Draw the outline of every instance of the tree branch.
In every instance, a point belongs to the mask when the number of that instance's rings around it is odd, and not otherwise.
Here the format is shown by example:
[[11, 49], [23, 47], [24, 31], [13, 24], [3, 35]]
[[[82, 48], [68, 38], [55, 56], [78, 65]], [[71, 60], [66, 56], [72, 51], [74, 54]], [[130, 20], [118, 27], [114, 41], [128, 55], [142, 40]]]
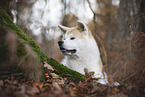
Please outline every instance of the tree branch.
[[90, 1], [88, 0], [87, 1], [89, 5], [89, 7], [93, 14], [93, 21], [95, 25], [96, 23], [96, 14], [91, 5]]

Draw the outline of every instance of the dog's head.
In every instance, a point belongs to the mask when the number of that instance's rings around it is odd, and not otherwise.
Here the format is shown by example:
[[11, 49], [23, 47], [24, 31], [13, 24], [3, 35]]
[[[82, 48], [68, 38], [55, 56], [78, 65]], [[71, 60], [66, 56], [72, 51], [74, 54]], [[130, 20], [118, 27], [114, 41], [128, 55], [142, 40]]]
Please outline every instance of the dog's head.
[[59, 25], [58, 27], [64, 32], [63, 35], [63, 39], [60, 41], [58, 41], [58, 44], [62, 53], [65, 55], [78, 55], [80, 51], [81, 51], [86, 47], [88, 39], [89, 38], [92, 36], [87, 27], [85, 24], [79, 21], [77, 21], [77, 25], [78, 26], [74, 27], [71, 28]]

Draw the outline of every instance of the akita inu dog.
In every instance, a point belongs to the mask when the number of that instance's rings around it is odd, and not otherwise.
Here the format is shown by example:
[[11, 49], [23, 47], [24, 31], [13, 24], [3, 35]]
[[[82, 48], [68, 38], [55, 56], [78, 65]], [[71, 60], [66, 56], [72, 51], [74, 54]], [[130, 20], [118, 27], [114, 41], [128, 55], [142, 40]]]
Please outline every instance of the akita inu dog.
[[85, 74], [84, 70], [85, 68], [88, 69], [89, 72], [94, 72], [94, 77], [97, 78], [101, 78], [97, 81], [101, 83], [101, 84], [105, 84], [109, 82], [108, 81], [107, 78], [106, 73], [103, 72], [103, 66], [102, 61], [100, 57], [100, 53], [96, 42], [92, 34], [88, 28], [83, 22], [77, 21], [77, 26], [71, 28], [59, 25], [58, 27], [64, 32], [63, 38], [62, 40], [58, 42], [58, 44], [62, 53], [62, 54], [66, 55], [62, 62], [62, 64], [66, 66], [71, 69], [83, 74]]

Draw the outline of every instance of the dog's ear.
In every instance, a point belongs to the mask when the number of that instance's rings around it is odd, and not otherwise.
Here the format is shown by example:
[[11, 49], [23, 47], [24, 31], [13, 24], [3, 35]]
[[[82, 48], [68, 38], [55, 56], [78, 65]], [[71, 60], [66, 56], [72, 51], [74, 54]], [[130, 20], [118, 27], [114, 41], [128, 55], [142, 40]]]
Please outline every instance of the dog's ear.
[[82, 33], [84, 33], [88, 34], [88, 29], [85, 23], [81, 22], [82, 21], [77, 20], [77, 26], [78, 30]]
[[60, 28], [65, 34], [66, 32], [69, 28], [61, 25], [60, 25], [57, 26]]

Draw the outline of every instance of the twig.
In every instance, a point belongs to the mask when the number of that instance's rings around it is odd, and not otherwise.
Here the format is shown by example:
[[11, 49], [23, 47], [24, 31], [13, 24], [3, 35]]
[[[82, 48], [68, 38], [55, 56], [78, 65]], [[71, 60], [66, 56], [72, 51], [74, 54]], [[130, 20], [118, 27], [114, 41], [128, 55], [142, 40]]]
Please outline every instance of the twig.
[[89, 0], [87, 0], [88, 3], [90, 8], [94, 15], [95, 15], [95, 13], [93, 9]]
[[145, 71], [145, 67], [139, 79], [139, 81], [142, 77]]
[[118, 72], [117, 70], [112, 76], [112, 79]]
[[24, 75], [24, 73], [15, 73], [17, 74], [12, 74], [8, 75], [0, 76], [0, 79], [9, 77], [13, 76], [17, 76]]
[[23, 73], [18, 73], [14, 74], [11, 74], [11, 76], [19, 76], [25, 74]]
[[124, 76], [126, 73], [126, 67], [128, 63], [127, 61], [124, 66]]
[[45, 0], [45, 5], [41, 14], [41, 18], [42, 20], [42, 16], [44, 15], [45, 8], [46, 10], [47, 0]]
[[96, 20], [95, 22], [96, 18], [96, 14], [91, 5], [90, 1], [88, 0], [86, 1], [88, 2], [91, 12], [92, 10], [93, 16], [93, 20], [94, 24], [96, 24]]
[[0, 71], [0, 74], [10, 74], [12, 72], [6, 71]]
[[121, 81], [123, 82], [127, 80], [136, 74], [137, 73], [133, 73], [132, 75]]

